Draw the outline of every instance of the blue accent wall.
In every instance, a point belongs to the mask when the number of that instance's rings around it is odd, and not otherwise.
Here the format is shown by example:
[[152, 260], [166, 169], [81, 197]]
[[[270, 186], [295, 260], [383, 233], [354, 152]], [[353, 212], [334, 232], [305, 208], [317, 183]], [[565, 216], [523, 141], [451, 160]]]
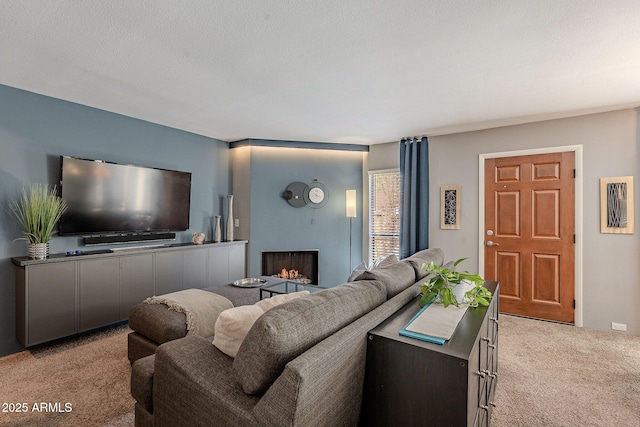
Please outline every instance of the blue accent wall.
[[[352, 252], [353, 268], [362, 261], [362, 220], [363, 152], [253, 146], [250, 150], [250, 193], [249, 272], [252, 278], [261, 274], [261, 254], [263, 250], [296, 250], [319, 249], [319, 263], [320, 285], [329, 287], [344, 283], [350, 274], [349, 257], [350, 244], [349, 235], [349, 220], [346, 216], [346, 189], [356, 189], [358, 202], [357, 217], [352, 219]], [[324, 207], [317, 209], [306, 207], [294, 208], [281, 196], [291, 182], [311, 183], [315, 179], [324, 184], [329, 191], [329, 201]]]
[[[226, 195], [232, 193], [229, 143], [132, 118], [0, 85], [0, 356], [24, 350], [15, 337], [15, 268], [9, 258], [26, 256], [27, 242], [18, 239], [23, 233], [8, 208], [23, 187], [35, 182], [58, 184], [60, 177], [60, 155], [62, 155], [192, 172], [190, 230], [177, 234], [176, 242], [189, 242], [194, 231], [205, 231], [208, 240], [212, 240], [212, 220], [215, 215], [223, 215], [223, 224], [227, 214]], [[362, 226], [363, 150], [356, 151], [332, 150], [328, 145], [316, 149], [294, 148], [288, 143], [281, 147], [251, 146], [250, 178], [249, 276], [260, 275], [261, 250], [319, 249], [320, 285], [334, 286], [344, 282], [350, 273], [349, 258], [349, 220], [345, 214], [345, 190], [356, 189], [358, 196], [358, 216], [352, 220], [352, 263], [354, 267], [362, 261]], [[291, 181], [311, 183], [315, 178], [324, 183], [329, 191], [329, 202], [321, 209], [291, 207], [281, 196]], [[82, 244], [80, 237], [54, 237], [51, 243], [51, 253], [60, 253], [71, 250], [92, 250]]]
[[[24, 350], [15, 338], [15, 270], [10, 258], [27, 255], [27, 244], [23, 241], [13, 241], [21, 236], [21, 230], [9, 210], [9, 203], [16, 199], [22, 187], [34, 182], [57, 184], [60, 178], [59, 155], [65, 155], [192, 172], [190, 231], [178, 233], [177, 242], [189, 242], [194, 231], [206, 231], [208, 241], [212, 238], [211, 217], [222, 212], [222, 204], [230, 190], [228, 143], [84, 106], [0, 85], [0, 356]], [[51, 243], [51, 253], [57, 253], [78, 249], [85, 250], [78, 237], [55, 237]]]

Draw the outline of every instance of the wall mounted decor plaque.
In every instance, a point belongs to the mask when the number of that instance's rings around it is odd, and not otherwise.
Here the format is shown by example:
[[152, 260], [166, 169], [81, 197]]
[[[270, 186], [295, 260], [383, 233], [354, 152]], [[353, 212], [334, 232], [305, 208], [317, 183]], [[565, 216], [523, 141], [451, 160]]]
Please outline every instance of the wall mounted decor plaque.
[[634, 234], [634, 201], [633, 176], [628, 176], [624, 177], [600, 178], [601, 233], [609, 233]]
[[461, 185], [447, 185], [445, 186], [441, 186], [441, 218], [440, 229], [460, 229], [461, 219], [460, 215], [461, 205]]

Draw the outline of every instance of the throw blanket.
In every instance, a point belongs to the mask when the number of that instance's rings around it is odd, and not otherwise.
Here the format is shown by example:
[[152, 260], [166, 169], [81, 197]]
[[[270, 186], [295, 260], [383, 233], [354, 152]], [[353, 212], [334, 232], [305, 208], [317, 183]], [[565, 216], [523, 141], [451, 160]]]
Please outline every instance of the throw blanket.
[[196, 335], [206, 337], [213, 336], [215, 331], [215, 323], [220, 313], [225, 310], [233, 307], [233, 304], [226, 298], [220, 295], [210, 292], [198, 289], [188, 289], [159, 296], [155, 296], [147, 298], [143, 302], [149, 304], [164, 304], [170, 309], [175, 311], [185, 313], [186, 319], [187, 335]]

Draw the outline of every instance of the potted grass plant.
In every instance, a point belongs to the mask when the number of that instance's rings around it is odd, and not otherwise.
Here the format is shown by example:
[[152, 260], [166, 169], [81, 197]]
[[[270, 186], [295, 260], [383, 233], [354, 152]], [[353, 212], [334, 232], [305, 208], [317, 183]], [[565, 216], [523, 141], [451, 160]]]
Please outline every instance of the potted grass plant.
[[[459, 272], [455, 270], [456, 266], [467, 258], [461, 258], [454, 263], [451, 269], [444, 266], [437, 265], [432, 262], [428, 264], [424, 264], [423, 267], [429, 274], [428, 279], [423, 285], [421, 289], [422, 296], [419, 303], [421, 307], [435, 300], [442, 302], [445, 308], [452, 304], [457, 307], [462, 303], [467, 303], [471, 307], [476, 307], [479, 305], [488, 306], [491, 300], [491, 292], [483, 286], [485, 280], [476, 273], [470, 273], [467, 271]], [[470, 290], [461, 295], [454, 289], [464, 282], [470, 283], [475, 286]]]
[[28, 190], [23, 187], [21, 197], [11, 205], [12, 210], [21, 226], [26, 237], [19, 238], [29, 242], [29, 257], [36, 259], [43, 259], [47, 257], [49, 253], [49, 242], [52, 236], [56, 231], [55, 229], [56, 225], [67, 208], [66, 202], [61, 198], [57, 194], [55, 186], [51, 187], [38, 183], [33, 183]]

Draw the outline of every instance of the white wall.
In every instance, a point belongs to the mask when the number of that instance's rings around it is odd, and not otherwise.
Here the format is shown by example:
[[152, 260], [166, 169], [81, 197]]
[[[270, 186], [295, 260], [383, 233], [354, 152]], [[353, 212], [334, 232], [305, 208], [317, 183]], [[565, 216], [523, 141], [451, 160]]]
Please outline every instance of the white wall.
[[[640, 335], [640, 310], [636, 310], [640, 297], [640, 240], [637, 235], [600, 234], [599, 178], [631, 175], [637, 177], [640, 166], [638, 131], [638, 113], [634, 110], [618, 111], [458, 134], [430, 137], [430, 246], [443, 248], [447, 259], [470, 257], [462, 266], [469, 270], [478, 268], [478, 209], [479, 201], [478, 178], [478, 158], [480, 154], [572, 145], [583, 145], [583, 235], [576, 238], [583, 239], [583, 326], [610, 331], [611, 322], [627, 324], [629, 334]], [[458, 184], [462, 186], [462, 215], [461, 230], [439, 230], [440, 185]], [[635, 184], [635, 200], [638, 200], [638, 188], [640, 184]]]

